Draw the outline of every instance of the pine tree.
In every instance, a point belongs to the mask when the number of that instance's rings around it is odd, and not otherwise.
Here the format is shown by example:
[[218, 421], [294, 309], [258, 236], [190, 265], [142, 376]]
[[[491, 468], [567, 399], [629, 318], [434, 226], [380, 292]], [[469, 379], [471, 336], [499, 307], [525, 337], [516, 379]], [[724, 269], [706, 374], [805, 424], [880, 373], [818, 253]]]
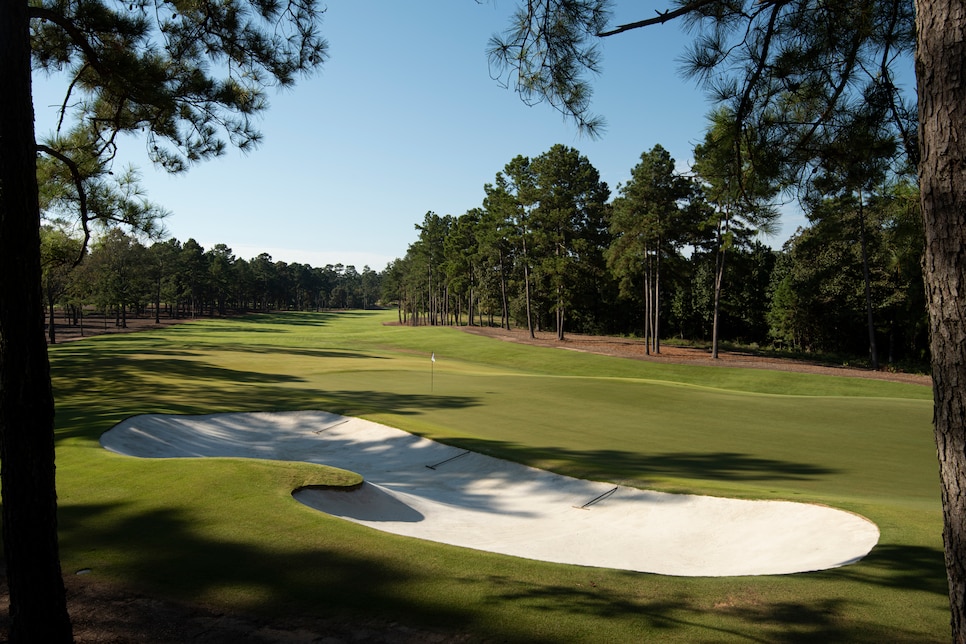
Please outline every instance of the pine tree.
[[[54, 464], [54, 406], [44, 334], [41, 289], [37, 155], [40, 151], [67, 167], [81, 206], [114, 153], [121, 133], [139, 133], [146, 138], [152, 161], [174, 173], [224, 152], [227, 142], [247, 150], [260, 140], [251, 118], [268, 107], [264, 92], [269, 85], [291, 85], [299, 74], [310, 72], [324, 61], [327, 45], [319, 34], [321, 11], [315, 1], [225, 0], [220, 2], [143, 0], [121, 3], [96, 0], [11, 0], [0, 4], [0, 75], [4, 80], [4, 99], [0, 104], [0, 297], [0, 449], [4, 551], [10, 595], [10, 642], [64, 642], [73, 639], [58, 556]], [[35, 135], [31, 91], [31, 69], [65, 74], [68, 80], [62, 116], [68, 130], [38, 146]], [[81, 207], [80, 216], [84, 227], [98, 213]]]

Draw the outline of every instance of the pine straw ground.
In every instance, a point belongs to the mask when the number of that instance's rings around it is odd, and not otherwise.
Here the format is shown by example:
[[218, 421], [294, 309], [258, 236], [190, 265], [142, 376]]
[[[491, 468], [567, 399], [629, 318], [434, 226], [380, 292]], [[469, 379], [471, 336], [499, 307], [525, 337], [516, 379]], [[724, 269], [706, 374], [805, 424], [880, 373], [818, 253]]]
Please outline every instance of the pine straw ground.
[[[86, 576], [67, 574], [65, 581], [76, 643], [137, 643], [148, 644], [189, 642], [198, 644], [320, 642], [328, 644], [367, 642], [382, 644], [445, 644], [478, 641], [469, 634], [417, 630], [398, 623], [345, 621], [293, 617], [282, 623], [248, 615], [228, 614], [203, 606], [183, 604], [132, 593], [125, 589], [95, 582]], [[659, 355], [647, 355], [642, 342], [632, 339], [569, 334], [562, 343], [557, 341], [554, 333], [539, 332], [532, 341], [525, 330], [508, 330], [494, 328], [464, 327], [467, 332], [494, 337], [506, 341], [527, 343], [653, 361], [783, 370], [863, 377], [930, 385], [929, 376], [833, 366], [730, 351], [719, 352], [719, 360], [712, 360], [708, 350], [663, 346]], [[57, 326], [57, 342], [63, 342], [105, 333], [129, 332], [171, 325], [179, 320], [162, 319], [159, 326], [151, 319], [130, 319], [126, 330], [100, 320], [88, 320], [83, 335], [75, 327]], [[9, 596], [4, 571], [0, 567], [0, 633], [7, 633]]]
[[647, 354], [644, 343], [640, 339], [572, 334], [566, 334], [563, 341], [557, 341], [555, 332], [535, 332], [535, 338], [531, 340], [526, 330], [517, 328], [512, 330], [489, 327], [462, 327], [467, 332], [501, 339], [507, 341], [528, 343], [543, 346], [658, 362], [670, 363], [779, 370], [854, 377], [862, 377], [914, 384], [931, 385], [931, 378], [925, 375], [897, 372], [886, 369], [873, 370], [770, 356], [752, 352], [719, 350], [719, 359], [713, 359], [709, 350], [700, 348], [680, 347], [662, 344], [659, 353]]

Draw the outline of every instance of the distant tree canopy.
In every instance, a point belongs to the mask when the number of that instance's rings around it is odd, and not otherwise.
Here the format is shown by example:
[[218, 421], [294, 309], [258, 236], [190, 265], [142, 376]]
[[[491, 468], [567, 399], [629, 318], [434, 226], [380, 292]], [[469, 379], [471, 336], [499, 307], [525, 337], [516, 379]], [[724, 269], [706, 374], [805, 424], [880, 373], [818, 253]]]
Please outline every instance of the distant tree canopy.
[[[81, 241], [49, 225], [44, 230], [45, 275], [49, 275], [44, 284], [49, 319], [52, 323], [55, 307], [60, 307], [65, 323], [79, 325], [86, 311], [95, 311], [114, 316], [116, 325], [124, 328], [128, 316], [189, 317], [286, 310], [365, 309], [376, 305], [380, 297], [382, 274], [366, 266], [359, 272], [354, 266], [338, 264], [321, 267], [273, 260], [266, 252], [248, 260], [236, 257], [227, 245], [219, 244], [206, 250], [193, 239], [182, 242], [172, 239], [145, 245], [135, 236], [114, 228], [95, 238], [87, 251], [80, 255]], [[56, 324], [48, 324], [49, 340], [54, 343]]]
[[[624, 334], [646, 337], [655, 352], [661, 349], [648, 334], [663, 331], [663, 337], [708, 343], [714, 340], [716, 310], [720, 340], [806, 352], [838, 354], [853, 360], [870, 358], [860, 234], [853, 202], [835, 197], [810, 202], [809, 223], [776, 252], [762, 244], [754, 232], [773, 228], [776, 215], [769, 203], [767, 185], [755, 210], [747, 199], [734, 198], [711, 172], [721, 166], [702, 161], [691, 175], [679, 173], [667, 152], [659, 145], [645, 153], [614, 201], [601, 200], [602, 184], [576, 202], [594, 209], [582, 219], [555, 219], [567, 210], [542, 194], [534, 160], [515, 156], [486, 187], [484, 203], [457, 217], [427, 212], [405, 256], [392, 262], [383, 274], [382, 302], [398, 305], [400, 322], [412, 324], [514, 325], [539, 331]], [[890, 363], [906, 361], [919, 366], [928, 358], [924, 296], [917, 262], [922, 256], [916, 189], [910, 182], [881, 183], [869, 196], [864, 207], [871, 273], [874, 331]], [[597, 176], [579, 152], [556, 145], [541, 161], [558, 164], [555, 183], [577, 185], [579, 176]], [[728, 250], [727, 288], [722, 288], [724, 250]]]
[[[406, 253], [380, 271], [338, 264], [321, 267], [276, 261], [266, 252], [246, 261], [222, 243], [206, 250], [192, 239], [144, 243], [116, 228], [96, 236], [77, 267], [82, 242], [52, 223], [44, 228], [44, 290], [49, 320], [57, 307], [66, 323], [81, 324], [84, 310], [107, 313], [122, 327], [128, 315], [182, 317], [262, 311], [397, 307], [400, 322], [411, 324], [457, 324], [531, 327], [536, 331], [621, 334], [646, 338], [651, 351], [660, 351], [656, 337], [710, 343], [714, 340], [716, 302], [720, 341], [867, 360], [869, 352], [859, 220], [855, 201], [840, 195], [810, 201], [809, 225], [795, 233], [780, 251], [766, 247], [752, 232], [760, 215], [740, 210], [723, 226], [719, 196], [711, 200], [713, 180], [699, 173], [679, 173], [666, 149], [657, 144], [644, 154], [612, 201], [590, 162], [575, 149], [559, 146], [533, 160], [515, 156], [486, 188], [483, 203], [459, 216], [426, 212]], [[868, 196], [863, 209], [875, 334], [886, 362], [920, 365], [929, 358], [921, 272], [921, 223], [915, 186], [902, 181], [883, 184]], [[721, 288], [723, 248], [728, 250], [727, 288]], [[48, 324], [51, 342], [57, 325]]]

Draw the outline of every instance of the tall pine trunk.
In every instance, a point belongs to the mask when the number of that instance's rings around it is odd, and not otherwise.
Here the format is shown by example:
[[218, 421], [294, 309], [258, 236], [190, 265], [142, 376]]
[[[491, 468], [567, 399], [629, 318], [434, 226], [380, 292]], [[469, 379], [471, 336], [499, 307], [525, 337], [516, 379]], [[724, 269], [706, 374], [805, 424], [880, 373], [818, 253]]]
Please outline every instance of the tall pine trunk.
[[653, 314], [653, 327], [654, 351], [657, 355], [661, 353], [660, 342], [660, 297], [661, 291], [660, 287], [661, 265], [661, 238], [659, 235], [656, 247], [655, 258], [654, 281]]
[[930, 322], [930, 345], [933, 365], [934, 421], [941, 481], [944, 522], [943, 537], [950, 598], [953, 642], [966, 642], [966, 306], [966, 162], [966, 83], [963, 78], [963, 62], [966, 58], [966, 9], [960, 0], [918, 0], [916, 16], [917, 38], [916, 68], [918, 91], [920, 154], [919, 174], [925, 237], [924, 278]]
[[712, 359], [719, 359], [719, 333], [720, 305], [724, 271], [725, 259], [725, 250], [722, 246], [719, 250], [716, 257], [716, 264], [714, 282], [713, 305], [712, 351]]
[[868, 256], [868, 242], [867, 238], [864, 208], [864, 197], [862, 191], [859, 191], [859, 201], [858, 205], [860, 244], [864, 283], [864, 295], [866, 307], [867, 327], [869, 339], [869, 345], [871, 368], [877, 372], [879, 366], [871, 291], [871, 280]]
[[55, 311], [55, 303], [53, 295], [49, 288], [46, 289], [47, 297], [48, 319], [48, 331], [47, 335], [49, 344], [56, 344], [56, 334]]
[[[714, 282], [713, 303], [712, 351], [712, 359], [719, 359], [719, 332], [720, 304], [725, 264], [726, 246], [726, 237], [727, 233], [730, 229], [726, 223], [719, 222], [718, 233], [718, 251], [716, 256]], [[728, 221], [727, 217], [724, 222]], [[721, 231], [723, 226], [724, 232]]]
[[530, 278], [529, 267], [529, 260], [527, 254], [526, 238], [524, 236], [523, 241], [523, 255], [525, 291], [526, 308], [527, 326], [530, 339], [535, 339], [535, 334], [533, 326], [531, 306]]
[[0, 484], [2, 488], [2, 531], [10, 599], [10, 642], [70, 642], [72, 636], [59, 560], [57, 533], [53, 423], [54, 406], [44, 330], [40, 258], [40, 226], [30, 69], [27, 0], [0, 1], [0, 75], [4, 84], [4, 97], [0, 104], [0, 295]]
[[644, 250], [644, 353], [651, 356], [651, 332], [653, 319], [651, 317], [651, 297], [653, 293], [651, 282], [651, 255], [645, 245]]
[[505, 266], [507, 262], [502, 249], [500, 249], [500, 278], [501, 300], [502, 311], [501, 328], [505, 327], [509, 331], [511, 327], [509, 315], [509, 307], [507, 289], [507, 280]]
[[[565, 307], [562, 284], [558, 281], [562, 281], [563, 277], [557, 274], [558, 283], [556, 287], [556, 293], [557, 299], [555, 312], [557, 340], [562, 342], [565, 338], [564, 329]], [[555, 248], [555, 253], [558, 259], [558, 268], [561, 255], [561, 249], [559, 244]]]
[[155, 296], [154, 300], [155, 308], [155, 324], [160, 324], [161, 293], [162, 280], [161, 275], [162, 271], [159, 268], [159, 276], [155, 284]]

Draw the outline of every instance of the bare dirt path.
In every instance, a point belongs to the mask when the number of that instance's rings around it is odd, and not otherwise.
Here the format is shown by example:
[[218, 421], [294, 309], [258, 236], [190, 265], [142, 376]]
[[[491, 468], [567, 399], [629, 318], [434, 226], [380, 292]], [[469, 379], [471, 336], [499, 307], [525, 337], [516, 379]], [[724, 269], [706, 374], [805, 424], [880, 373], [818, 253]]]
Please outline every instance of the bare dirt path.
[[161, 316], [156, 324], [154, 317], [129, 317], [126, 321], [127, 327], [117, 326], [115, 318], [98, 315], [87, 315], [83, 320], [83, 325], [75, 325], [67, 324], [59, 315], [55, 324], [55, 339], [57, 344], [105, 334], [129, 333], [162, 328], [188, 321], [192, 318], [173, 318], [165, 316]]
[[536, 332], [533, 340], [524, 328], [508, 330], [494, 327], [461, 327], [465, 332], [513, 342], [634, 359], [676, 364], [689, 364], [709, 366], [766, 369], [851, 377], [857, 377], [931, 386], [931, 378], [925, 375], [895, 372], [883, 369], [878, 371], [754, 354], [749, 352], [719, 351], [719, 359], [713, 359], [708, 350], [662, 345], [659, 354], [647, 354], [643, 341], [636, 339], [575, 334], [567, 334], [563, 341], [558, 341], [554, 332]]

